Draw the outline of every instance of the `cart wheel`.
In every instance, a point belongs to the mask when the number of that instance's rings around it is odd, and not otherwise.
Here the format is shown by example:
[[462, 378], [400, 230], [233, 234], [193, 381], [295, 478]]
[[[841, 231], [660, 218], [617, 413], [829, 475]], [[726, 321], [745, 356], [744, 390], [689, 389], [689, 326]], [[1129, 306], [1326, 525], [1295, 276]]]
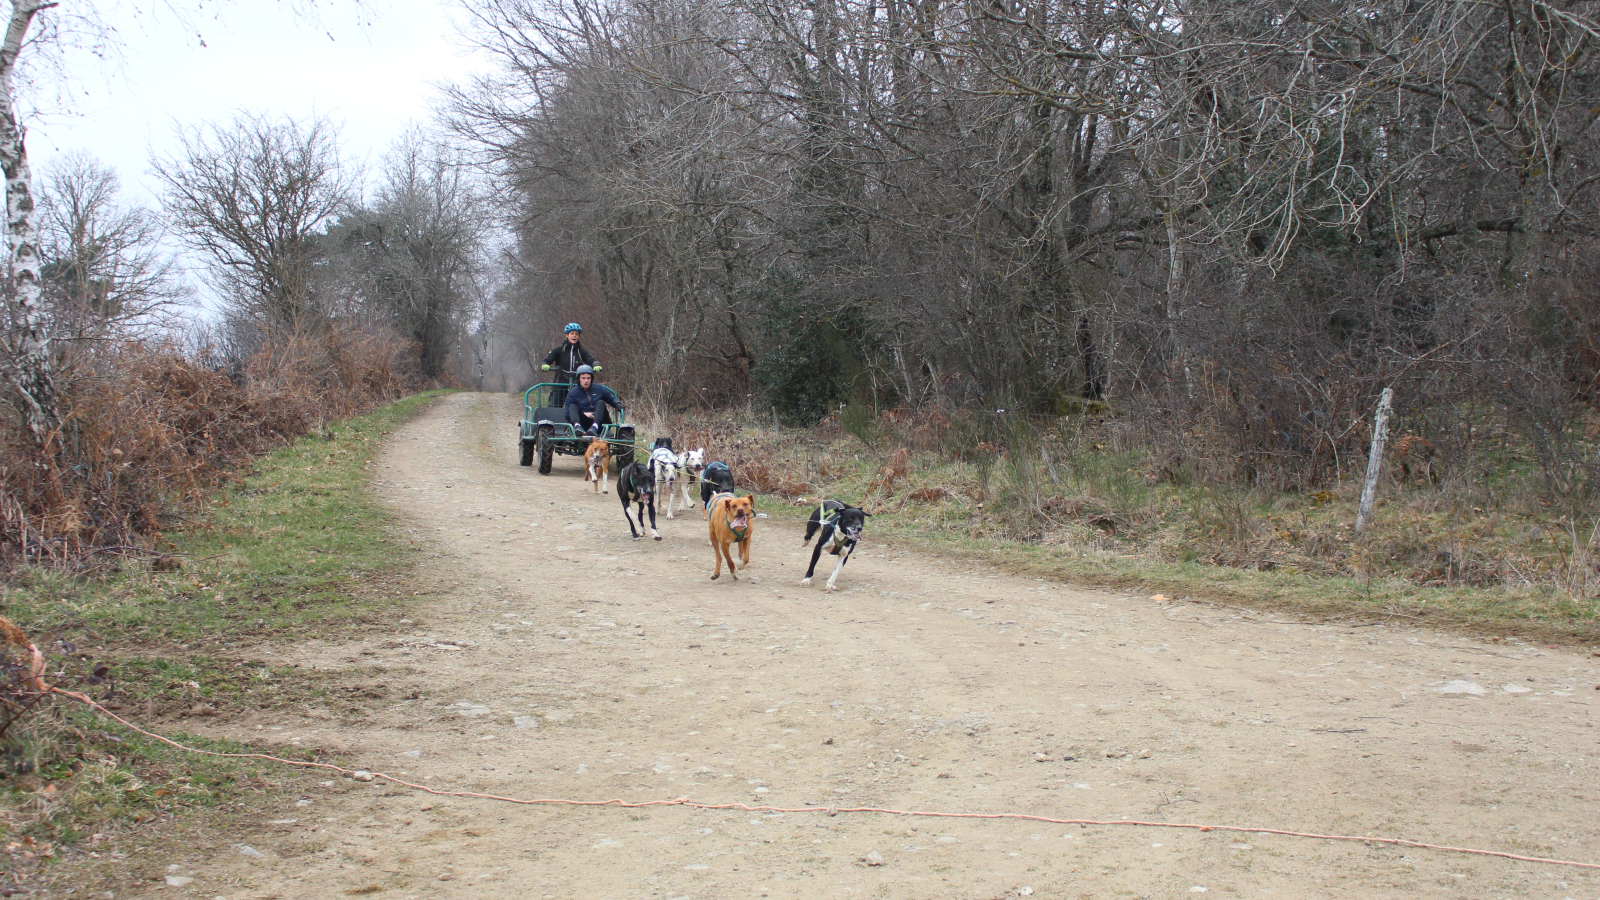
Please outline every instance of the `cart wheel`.
[[611, 454], [619, 470], [632, 464], [635, 458], [635, 429], [631, 426], [618, 426], [613, 433], [612, 439], [627, 443], [616, 446]]
[[519, 442], [520, 454], [520, 465], [526, 467], [532, 465], [535, 451], [535, 445], [534, 441], [523, 439]]
[[551, 473], [554, 451], [552, 443], [553, 431], [552, 426], [540, 426], [537, 437], [537, 452], [539, 461], [538, 472], [546, 476]]

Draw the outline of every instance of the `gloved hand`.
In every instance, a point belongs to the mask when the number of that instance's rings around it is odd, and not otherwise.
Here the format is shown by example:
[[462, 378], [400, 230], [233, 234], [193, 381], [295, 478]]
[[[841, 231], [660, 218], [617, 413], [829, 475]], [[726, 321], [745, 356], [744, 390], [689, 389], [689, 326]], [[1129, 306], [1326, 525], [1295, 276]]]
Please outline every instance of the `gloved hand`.
[[549, 364], [545, 364], [541, 366], [541, 370], [547, 372], [551, 370], [551, 366]]
[[599, 365], [594, 365], [593, 368], [594, 371], [597, 372], [603, 371], [603, 366]]

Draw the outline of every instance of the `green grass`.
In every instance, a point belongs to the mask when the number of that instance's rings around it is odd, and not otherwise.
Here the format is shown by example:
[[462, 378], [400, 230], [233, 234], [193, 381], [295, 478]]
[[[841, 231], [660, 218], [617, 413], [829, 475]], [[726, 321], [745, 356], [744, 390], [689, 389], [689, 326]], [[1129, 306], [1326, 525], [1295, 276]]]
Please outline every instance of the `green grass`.
[[[60, 884], [52, 870], [62, 859], [116, 850], [120, 837], [137, 827], [157, 821], [202, 816], [211, 828], [248, 810], [247, 797], [294, 786], [326, 775], [264, 764], [258, 760], [242, 760], [192, 753], [124, 731], [113, 739], [108, 724], [83, 707], [68, 705], [57, 715], [28, 729], [22, 739], [9, 741], [6, 776], [0, 783], [0, 880], [39, 887]], [[250, 747], [169, 730], [166, 736], [189, 747], [219, 753], [249, 753]], [[310, 761], [318, 758], [315, 750], [278, 750], [278, 755]], [[82, 871], [66, 874], [67, 883], [81, 883]]]
[[[1118, 446], [1112, 431], [1077, 422], [1016, 424], [1003, 434], [956, 422], [934, 443], [915, 421], [886, 429], [872, 445], [841, 429], [773, 434], [769, 425], [697, 419], [672, 424], [675, 430], [718, 435], [738, 474], [763, 469], [803, 485], [804, 496], [831, 497], [865, 505], [874, 513], [869, 533], [877, 539], [1084, 586], [1155, 593], [1324, 619], [1420, 623], [1533, 640], [1600, 643], [1600, 515], [1547, 497], [1538, 467], [1501, 442], [1489, 442], [1471, 459], [1435, 461], [1446, 477], [1440, 486], [1386, 475], [1372, 527], [1360, 536], [1352, 528], [1360, 485], [1356, 478], [1304, 495], [1201, 479], [1188, 465], [1163, 467], [1134, 447]], [[909, 453], [905, 472], [886, 493], [879, 472], [910, 437], [926, 449]], [[768, 496], [757, 505], [779, 521], [808, 514]]]
[[1163, 594], [1173, 599], [1228, 604], [1321, 620], [1359, 623], [1424, 624], [1495, 636], [1514, 636], [1537, 641], [1570, 641], [1583, 644], [1600, 644], [1594, 607], [1536, 588], [1488, 589], [1465, 586], [1426, 588], [1395, 578], [1372, 580], [1343, 577], [1321, 577], [1286, 571], [1263, 571], [1197, 562], [1156, 559], [1081, 548], [1061, 548], [995, 538], [972, 538], [891, 524], [881, 533], [889, 543], [1001, 568], [1008, 571], [1087, 587]]
[[266, 456], [236, 486], [218, 495], [191, 524], [169, 533], [169, 552], [152, 566], [143, 559], [124, 559], [122, 572], [100, 579], [73, 578], [35, 569], [0, 590], [0, 610], [33, 635], [59, 634], [81, 646], [144, 646], [201, 641], [224, 644], [296, 631], [314, 623], [321, 630], [368, 621], [392, 606], [392, 599], [371, 587], [371, 579], [397, 570], [406, 561], [410, 543], [391, 532], [386, 514], [369, 496], [365, 471], [383, 440], [392, 430], [437, 395], [423, 393], [332, 428], [333, 440], [311, 434]]
[[[193, 707], [264, 709], [331, 694], [331, 686], [296, 668], [267, 665], [249, 657], [251, 644], [291, 637], [313, 626], [323, 635], [396, 616], [411, 593], [388, 589], [409, 565], [410, 542], [397, 535], [368, 489], [366, 471], [387, 435], [438, 395], [413, 396], [332, 428], [333, 438], [311, 434], [258, 460], [246, 476], [168, 534], [161, 558], [129, 557], [82, 578], [32, 569], [0, 588], [0, 609], [44, 648], [48, 641], [54, 682], [84, 690], [134, 718]], [[10, 728], [0, 752], [0, 872], [12, 880], [49, 865], [62, 845], [96, 846], [96, 837], [185, 810], [234, 810], [245, 795], [310, 776], [240, 761], [188, 754], [113, 726], [78, 705], [57, 699], [53, 714], [35, 714]], [[175, 739], [201, 748], [237, 753], [246, 748], [161, 730]], [[109, 679], [89, 676], [101, 664], [109, 667]]]

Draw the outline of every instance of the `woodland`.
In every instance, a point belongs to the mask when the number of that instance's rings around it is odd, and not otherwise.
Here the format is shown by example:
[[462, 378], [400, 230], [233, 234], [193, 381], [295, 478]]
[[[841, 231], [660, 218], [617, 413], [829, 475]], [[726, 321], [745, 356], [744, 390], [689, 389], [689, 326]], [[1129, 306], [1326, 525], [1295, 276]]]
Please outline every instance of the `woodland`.
[[1588, 491], [1598, 462], [1583, 432], [1600, 384], [1600, 307], [1593, 296], [1597, 83], [1595, 4], [1526, 2], [1263, 3], [751, 2], [503, 2], [475, 5], [479, 33], [505, 63], [501, 77], [457, 92], [454, 124], [497, 160], [517, 239], [513, 295], [552, 298], [518, 319], [530, 360], [572, 308], [596, 323], [634, 389], [667, 406], [753, 403], [806, 426], [846, 405], [1056, 415], [1114, 410], [1168, 466], [1189, 465], [1206, 478], [1313, 491], [1363, 461], [1378, 393], [1394, 387], [1403, 432], [1420, 436], [1441, 460], [1461, 460], [1486, 428], [1505, 428], [1527, 443], [1551, 492]]
[[[835, 0], [468, 0], [465, 35], [498, 62], [492, 74], [454, 85], [434, 118], [405, 136], [372, 174], [343, 159], [336, 123], [241, 112], [234, 120], [184, 126], [182, 151], [152, 164], [167, 189], [159, 212], [125, 205], [114, 173], [86, 156], [35, 175], [28, 165], [12, 82], [29, 28], [60, 12], [34, 0], [17, 0], [0, 62], [0, 147], [9, 201], [0, 541], [7, 563], [77, 564], [101, 548], [149, 547], [176, 499], [202, 494], [254, 451], [429, 384], [510, 391], [527, 387], [565, 322], [576, 321], [636, 411], [754, 413], [796, 428], [842, 423], [860, 437], [885, 420], [1000, 426], [1084, 422], [1139, 450], [1153, 477], [1311, 494], [1364, 469], [1379, 392], [1393, 389], [1396, 445], [1436, 488], [1481, 474], [1487, 448], [1524, 454], [1538, 475], [1527, 490], [1582, 517], [1600, 481], [1593, 408], [1600, 390], [1600, 303], [1594, 294], [1600, 5], [1582, 0], [1401, 0], [1364, 3]], [[201, 258], [223, 313], [196, 324], [159, 235]]]

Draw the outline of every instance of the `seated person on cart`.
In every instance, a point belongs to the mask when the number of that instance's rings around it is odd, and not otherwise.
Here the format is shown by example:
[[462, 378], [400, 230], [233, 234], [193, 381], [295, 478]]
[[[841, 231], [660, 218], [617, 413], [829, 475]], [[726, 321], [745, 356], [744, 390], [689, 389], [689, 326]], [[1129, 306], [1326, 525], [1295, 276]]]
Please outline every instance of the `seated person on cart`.
[[567, 395], [565, 409], [567, 420], [579, 434], [600, 435], [603, 425], [610, 423], [606, 408], [608, 405], [621, 413], [623, 406], [617, 395], [606, 386], [593, 384], [593, 367], [581, 364], [576, 370], [578, 385], [570, 389]]

